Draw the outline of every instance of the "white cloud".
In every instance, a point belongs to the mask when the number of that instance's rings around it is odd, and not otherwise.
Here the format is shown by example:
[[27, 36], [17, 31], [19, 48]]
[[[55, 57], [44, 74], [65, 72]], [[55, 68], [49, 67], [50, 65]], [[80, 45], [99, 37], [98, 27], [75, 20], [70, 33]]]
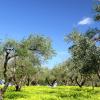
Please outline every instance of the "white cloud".
[[89, 17], [88, 17], [86, 18], [85, 18], [78, 22], [78, 25], [85, 25], [92, 24], [93, 23], [93, 19]]

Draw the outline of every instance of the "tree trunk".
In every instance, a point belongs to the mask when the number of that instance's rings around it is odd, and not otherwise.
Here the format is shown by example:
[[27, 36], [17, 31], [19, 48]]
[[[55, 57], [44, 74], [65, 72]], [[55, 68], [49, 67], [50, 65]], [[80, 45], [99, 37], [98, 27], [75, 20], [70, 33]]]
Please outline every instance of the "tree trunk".
[[5, 82], [7, 82], [7, 64], [9, 59], [8, 58], [9, 53], [6, 53], [4, 64], [4, 73], [3, 71]]
[[2, 89], [0, 89], [0, 100], [3, 100], [3, 96]]
[[66, 84], [67, 86], [67, 80], [63, 80], [65, 86]]
[[73, 85], [74, 79], [71, 77], [69, 77], [70, 81], [70, 85]]
[[21, 90], [21, 86], [18, 84], [15, 85], [16, 91], [20, 91]]
[[94, 82], [92, 74], [91, 76], [91, 82], [92, 88], [94, 91]]
[[0, 100], [3, 100], [4, 93], [5, 93], [9, 85], [9, 82], [5, 83], [4, 87], [0, 89]]
[[78, 76], [77, 78], [76, 76], [75, 81], [80, 88], [84, 85], [86, 80], [84, 79], [82, 79], [79, 83], [78, 80]]
[[[10, 52], [9, 49], [6, 49], [6, 53], [4, 63], [4, 72], [3, 72], [5, 83], [4, 87], [0, 90], [0, 100], [3, 100], [3, 96], [7, 89], [9, 85], [9, 82], [13, 81], [12, 80], [12, 78], [9, 78], [8, 80], [7, 73], [7, 65], [9, 60], [13, 57], [15, 56], [9, 57]], [[9, 51], [9, 52], [8, 53], [8, 51]]]
[[100, 80], [100, 75], [98, 70], [97, 72], [97, 75]]
[[27, 84], [25, 85], [29, 86], [30, 84], [30, 78], [28, 76], [27, 80]]
[[4, 64], [4, 70], [3, 74], [4, 74], [5, 83], [4, 87], [0, 89], [0, 100], [3, 100], [3, 96], [7, 89], [9, 85], [9, 82], [7, 76], [7, 64], [9, 59], [8, 55], [9, 57], [9, 53], [7, 51], [6, 54]]
[[92, 88], [94, 91], [94, 83], [92, 79]]

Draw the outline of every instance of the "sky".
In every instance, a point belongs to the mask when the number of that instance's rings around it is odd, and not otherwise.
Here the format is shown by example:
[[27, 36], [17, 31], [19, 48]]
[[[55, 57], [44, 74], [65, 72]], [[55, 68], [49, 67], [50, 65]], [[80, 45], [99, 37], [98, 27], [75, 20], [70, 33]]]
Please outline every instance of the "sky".
[[99, 27], [100, 25], [100, 23], [94, 22], [93, 19], [94, 14], [93, 7], [95, 0], [0, 0], [0, 39], [1, 41], [8, 38], [12, 38], [18, 40], [18, 41], [26, 37], [31, 33], [35, 33], [42, 34], [51, 38], [53, 47], [56, 51], [57, 55], [48, 61], [45, 65], [51, 68], [55, 65], [62, 62], [70, 57], [69, 51], [68, 50], [69, 44], [64, 41], [64, 36], [70, 33], [75, 28], [82, 32], [86, 31], [89, 27]]

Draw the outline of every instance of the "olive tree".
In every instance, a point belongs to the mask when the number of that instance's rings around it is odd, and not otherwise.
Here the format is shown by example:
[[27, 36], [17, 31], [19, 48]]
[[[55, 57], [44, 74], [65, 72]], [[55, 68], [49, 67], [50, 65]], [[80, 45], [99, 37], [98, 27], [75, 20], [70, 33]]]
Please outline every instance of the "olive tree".
[[[83, 35], [82, 35], [79, 33], [75, 31], [71, 33], [68, 37], [69, 40], [72, 41], [72, 46], [69, 48], [71, 53], [74, 64], [74, 69], [81, 74], [82, 84], [82, 86], [84, 82], [85, 84], [86, 76], [88, 75], [97, 73], [99, 69], [100, 65], [99, 63], [100, 59], [99, 57], [100, 57], [99, 53], [98, 48], [95, 43], [94, 41], [93, 41], [89, 38]], [[79, 77], [76, 77], [76, 83], [78, 83], [77, 78]], [[80, 86], [79, 83], [78, 85]]]
[[[3, 95], [7, 89], [7, 88], [9, 84], [9, 82], [14, 81], [14, 82], [18, 89], [19, 91], [19, 85], [17, 81], [16, 83], [16, 72], [20, 72], [21, 70], [22, 74], [25, 70], [22, 73], [21, 69], [24, 67], [26, 69], [31, 67], [27, 67], [29, 66], [33, 66], [37, 64], [40, 64], [52, 57], [54, 53], [54, 51], [51, 44], [51, 40], [47, 37], [40, 35], [30, 35], [29, 37], [20, 41], [21, 42], [16, 42], [15, 40], [11, 40], [5, 41], [5, 42], [2, 46], [1, 50], [0, 50], [4, 55], [4, 66], [3, 64], [4, 72], [3, 72], [5, 83], [4, 87], [0, 90], [0, 95], [2, 100]], [[15, 65], [13, 69], [14, 69], [13, 72], [14, 70], [14, 75], [10, 77], [8, 76], [7, 75], [7, 71], [9, 70], [8, 67], [8, 63], [13, 62], [11, 61], [15, 60]], [[21, 63], [22, 61], [25, 63], [17, 64], [16, 61], [18, 59], [20, 59]], [[27, 64], [25, 62], [27, 61], [31, 62]], [[26, 64], [25, 66], [22, 65]], [[23, 74], [22, 77], [24, 76]]]

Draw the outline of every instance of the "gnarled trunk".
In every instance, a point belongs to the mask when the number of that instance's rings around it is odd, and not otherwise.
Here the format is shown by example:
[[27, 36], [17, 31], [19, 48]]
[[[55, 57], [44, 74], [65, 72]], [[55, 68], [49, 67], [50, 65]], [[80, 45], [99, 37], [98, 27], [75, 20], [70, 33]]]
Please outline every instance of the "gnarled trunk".
[[9, 53], [6, 52], [6, 54], [4, 64], [4, 73], [3, 71], [5, 82], [7, 82], [7, 64], [9, 59], [8, 55], [9, 57]]
[[7, 89], [9, 85], [9, 82], [7, 76], [7, 64], [9, 59], [8, 55], [9, 57], [9, 53], [7, 51], [6, 54], [4, 64], [4, 70], [3, 74], [4, 74], [5, 83], [4, 87], [0, 89], [0, 100], [3, 100], [3, 96]]
[[97, 71], [97, 75], [100, 80], [100, 75], [99, 71]]
[[5, 93], [9, 85], [9, 82], [5, 83], [4, 87], [0, 89], [0, 100], [3, 100], [4, 93]]
[[30, 84], [30, 78], [28, 76], [27, 80], [27, 84], [25, 85], [29, 86]]
[[21, 89], [21, 85], [17, 84], [15, 85], [16, 91], [20, 91]]
[[75, 77], [75, 81], [80, 88], [85, 84], [86, 80], [85, 78], [81, 79], [80, 83], [79, 81], [78, 83], [78, 77]]
[[15, 84], [15, 91], [20, 91], [23, 84], [25, 80], [26, 76], [22, 78], [22, 76], [18, 82], [16, 79]]
[[0, 89], [0, 100], [3, 100], [4, 93], [5, 93], [9, 85], [9, 82], [13, 81], [12, 80], [12, 78], [8, 78], [7, 75], [7, 67], [8, 61], [13, 57], [9, 57], [10, 51], [9, 53], [7, 49], [6, 48], [6, 52], [4, 64], [4, 73], [3, 71], [5, 83], [3, 88]]

